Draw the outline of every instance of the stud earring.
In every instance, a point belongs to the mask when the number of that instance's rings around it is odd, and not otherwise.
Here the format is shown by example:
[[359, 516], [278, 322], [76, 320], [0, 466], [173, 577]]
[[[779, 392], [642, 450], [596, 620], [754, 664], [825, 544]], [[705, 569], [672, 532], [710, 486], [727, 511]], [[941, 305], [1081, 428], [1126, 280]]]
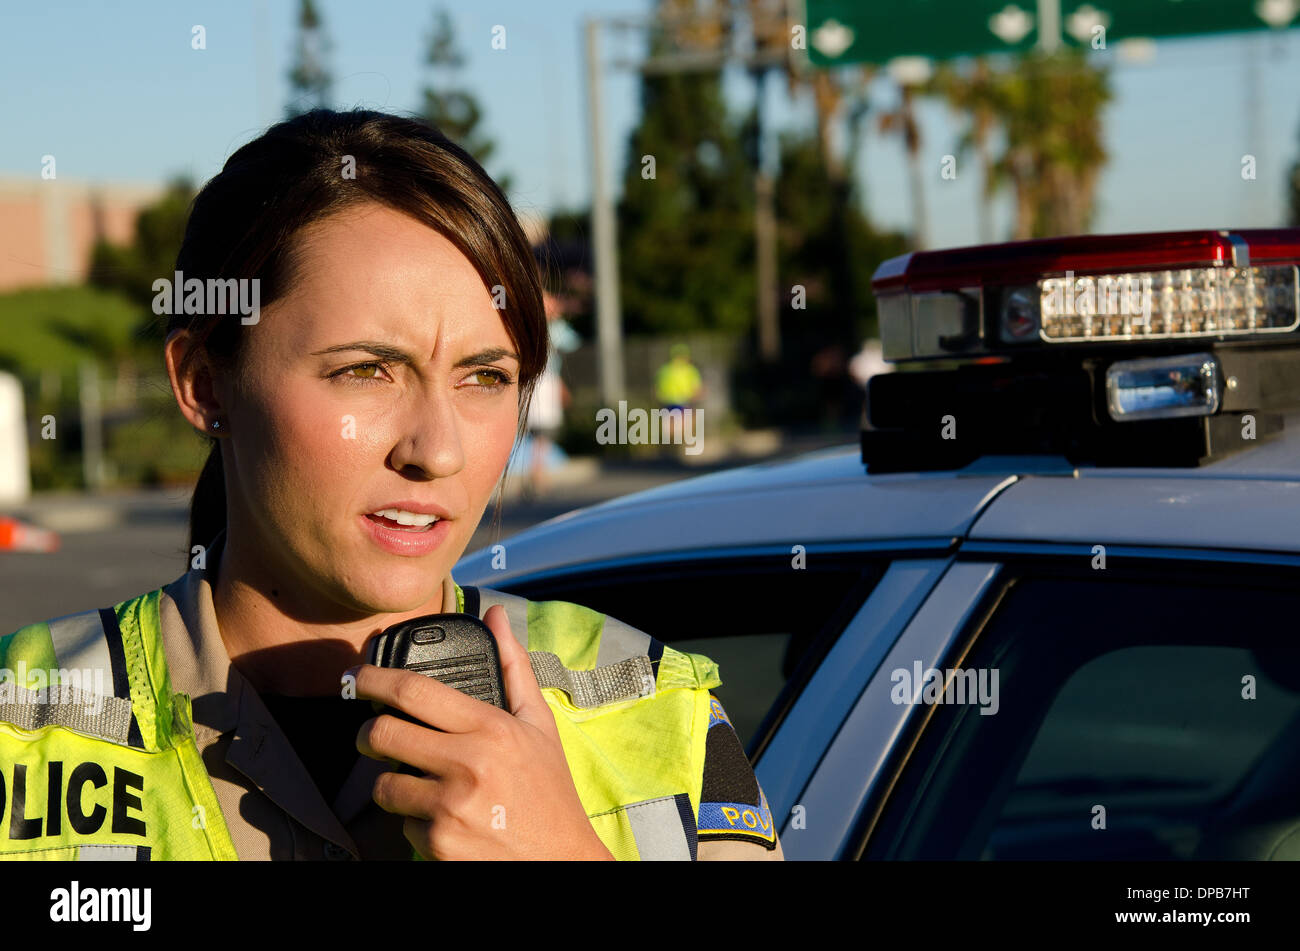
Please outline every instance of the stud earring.
[[219, 420], [213, 420], [211, 424], [211, 428], [215, 431], [221, 429], [221, 424]]

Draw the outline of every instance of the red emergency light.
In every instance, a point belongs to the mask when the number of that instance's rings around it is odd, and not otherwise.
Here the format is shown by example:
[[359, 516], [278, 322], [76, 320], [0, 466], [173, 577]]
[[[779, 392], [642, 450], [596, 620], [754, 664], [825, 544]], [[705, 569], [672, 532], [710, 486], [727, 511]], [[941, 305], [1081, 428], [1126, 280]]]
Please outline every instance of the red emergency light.
[[1079, 345], [1181, 344], [1190, 341], [1263, 340], [1300, 331], [1300, 229], [1174, 232], [1057, 238], [939, 251], [916, 252], [883, 262], [872, 280], [877, 297], [884, 359], [894, 361], [965, 358]]

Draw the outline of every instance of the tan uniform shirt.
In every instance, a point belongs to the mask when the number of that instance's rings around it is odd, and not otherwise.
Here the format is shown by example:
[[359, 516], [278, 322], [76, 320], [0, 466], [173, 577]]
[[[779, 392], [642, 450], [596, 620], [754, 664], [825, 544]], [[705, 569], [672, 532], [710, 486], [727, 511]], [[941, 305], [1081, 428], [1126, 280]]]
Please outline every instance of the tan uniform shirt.
[[[326, 802], [317, 785], [252, 685], [231, 662], [219, 632], [213, 603], [211, 582], [224, 536], [219, 536], [207, 553], [209, 569], [193, 569], [164, 588], [160, 603], [162, 638], [173, 690], [191, 696], [197, 743], [239, 858], [271, 860], [411, 859], [412, 848], [403, 835], [404, 816], [386, 813], [370, 798], [375, 778], [389, 766], [361, 755], [334, 802]], [[754, 843], [727, 840], [699, 842], [698, 860], [781, 860], [780, 841], [774, 851]], [[450, 577], [444, 582], [443, 612], [456, 612], [455, 584]]]

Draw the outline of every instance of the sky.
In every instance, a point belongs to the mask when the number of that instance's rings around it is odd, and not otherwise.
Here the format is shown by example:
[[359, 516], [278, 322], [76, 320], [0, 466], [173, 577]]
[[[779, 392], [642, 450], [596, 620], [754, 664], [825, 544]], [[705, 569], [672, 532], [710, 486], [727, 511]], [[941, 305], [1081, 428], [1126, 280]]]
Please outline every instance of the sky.
[[[59, 178], [104, 182], [156, 183], [183, 172], [201, 182], [216, 173], [231, 152], [283, 116], [294, 37], [295, 0], [81, 2], [0, 0], [0, 176], [38, 176], [42, 155], [55, 155]], [[1113, 64], [1114, 100], [1105, 114], [1104, 133], [1110, 160], [1100, 181], [1093, 232], [1281, 226], [1287, 215], [1286, 177], [1300, 150], [1300, 29], [1278, 34], [1248, 34], [1161, 41], [1148, 63], [1120, 62], [1114, 50], [1095, 53]], [[637, 32], [609, 26], [609, 19], [646, 14], [651, 0], [448, 0], [448, 8], [467, 64], [463, 79], [485, 108], [484, 128], [498, 149], [487, 170], [513, 177], [512, 199], [522, 212], [540, 215], [588, 202], [591, 170], [583, 25], [588, 16], [604, 20], [601, 89], [607, 117], [603, 144], [614, 185], [639, 108], [636, 76], [622, 64], [641, 53]], [[334, 106], [416, 110], [427, 75], [421, 57], [437, 3], [408, 0], [316, 0], [333, 44]], [[980, 184], [973, 158], [958, 156], [956, 179], [941, 176], [944, 155], [954, 153], [962, 122], [940, 102], [921, 101], [923, 178], [931, 247], [979, 243], [976, 211]], [[902, 144], [872, 131], [865, 137], [857, 169], [865, 208], [877, 226], [910, 231], [913, 211]], [[810, 100], [789, 101], [783, 82], [770, 82], [767, 103], [772, 127], [810, 129], [814, 118]], [[727, 96], [737, 113], [751, 104], [753, 84], [737, 69], [726, 75]], [[995, 205], [994, 236], [1005, 239], [1012, 211], [1006, 194]], [[873, 104], [886, 109], [896, 92], [889, 79], [872, 86]], [[1242, 180], [1242, 161], [1254, 155], [1256, 179]], [[190, 47], [195, 24], [204, 28], [206, 49]], [[505, 50], [491, 45], [495, 26], [505, 27]]]

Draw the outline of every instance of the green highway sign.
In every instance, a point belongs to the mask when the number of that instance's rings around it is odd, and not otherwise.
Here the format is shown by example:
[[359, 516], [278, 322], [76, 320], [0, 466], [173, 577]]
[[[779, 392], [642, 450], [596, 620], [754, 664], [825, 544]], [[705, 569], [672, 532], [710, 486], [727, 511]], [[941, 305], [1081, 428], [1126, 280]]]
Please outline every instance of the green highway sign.
[[901, 56], [921, 56], [935, 59], [1030, 50], [1039, 43], [1038, 27], [1043, 5], [1059, 10], [1060, 42], [1066, 45], [1095, 46], [1097, 37], [1104, 37], [1107, 46], [1126, 39], [1168, 37], [1285, 28], [1296, 24], [1300, 0], [1050, 0], [1046, 5], [1038, 0], [806, 0], [808, 54], [814, 65], [827, 66], [861, 62], [882, 63]]

